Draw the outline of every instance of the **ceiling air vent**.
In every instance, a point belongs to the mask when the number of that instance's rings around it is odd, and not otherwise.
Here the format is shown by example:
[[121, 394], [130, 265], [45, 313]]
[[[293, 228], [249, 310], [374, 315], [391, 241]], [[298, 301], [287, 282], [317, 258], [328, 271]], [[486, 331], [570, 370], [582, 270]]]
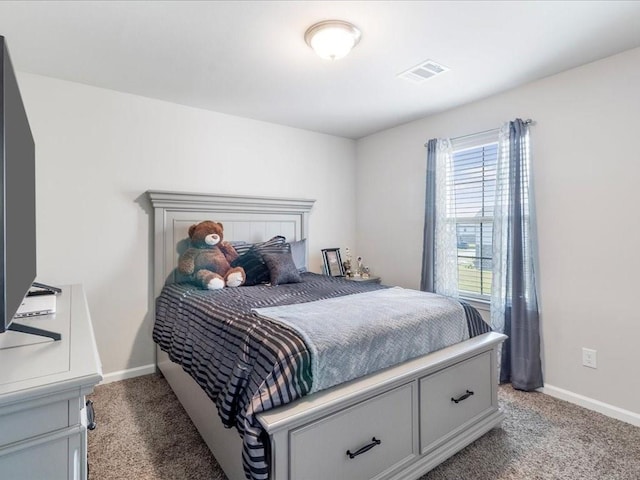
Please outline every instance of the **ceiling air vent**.
[[421, 64], [417, 65], [402, 73], [398, 74], [398, 77], [406, 79], [416, 83], [420, 83], [439, 74], [443, 73], [449, 70], [448, 68], [431, 60], [427, 60]]

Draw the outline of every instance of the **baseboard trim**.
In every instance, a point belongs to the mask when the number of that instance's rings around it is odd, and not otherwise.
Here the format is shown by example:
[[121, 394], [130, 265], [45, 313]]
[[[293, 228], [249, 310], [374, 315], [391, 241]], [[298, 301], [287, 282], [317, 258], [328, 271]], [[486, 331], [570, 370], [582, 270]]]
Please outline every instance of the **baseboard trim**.
[[103, 380], [99, 384], [104, 384], [136, 377], [144, 375], [151, 374], [156, 372], [156, 364], [150, 364], [142, 366], [124, 370], [108, 373], [103, 375]]
[[640, 427], [640, 413], [636, 413], [572, 392], [547, 384], [539, 390], [546, 394], [603, 414], [605, 415]]

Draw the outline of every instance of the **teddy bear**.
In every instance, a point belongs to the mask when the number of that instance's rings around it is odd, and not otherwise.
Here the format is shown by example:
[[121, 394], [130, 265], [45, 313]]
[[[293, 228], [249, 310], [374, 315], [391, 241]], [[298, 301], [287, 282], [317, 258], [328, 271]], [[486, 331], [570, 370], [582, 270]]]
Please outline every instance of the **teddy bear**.
[[190, 227], [188, 232], [190, 239], [190, 247], [179, 256], [178, 271], [183, 274], [191, 277], [195, 283], [204, 288], [211, 290], [220, 289], [226, 287], [238, 287], [244, 283], [246, 277], [244, 269], [240, 267], [231, 268], [230, 263], [239, 256], [233, 246], [229, 243], [223, 240], [223, 224], [211, 221], [203, 221]]

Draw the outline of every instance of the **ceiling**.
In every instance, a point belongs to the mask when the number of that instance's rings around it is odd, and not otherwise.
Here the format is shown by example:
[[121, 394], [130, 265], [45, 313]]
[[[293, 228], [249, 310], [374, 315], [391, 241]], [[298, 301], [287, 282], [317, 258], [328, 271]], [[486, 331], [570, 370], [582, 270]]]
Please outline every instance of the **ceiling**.
[[[15, 69], [214, 111], [355, 139], [441, 111], [443, 111], [640, 45], [640, 1], [534, 1], [530, 2], [390, 1], [351, 2], [347, 1], [125, 1], [16, 2], [0, 1], [0, 34], [6, 36]], [[319, 59], [303, 40], [304, 31], [312, 24], [330, 18], [350, 21], [362, 30], [362, 40], [348, 57], [334, 62]], [[445, 65], [451, 70], [417, 85], [396, 75], [429, 59]]]

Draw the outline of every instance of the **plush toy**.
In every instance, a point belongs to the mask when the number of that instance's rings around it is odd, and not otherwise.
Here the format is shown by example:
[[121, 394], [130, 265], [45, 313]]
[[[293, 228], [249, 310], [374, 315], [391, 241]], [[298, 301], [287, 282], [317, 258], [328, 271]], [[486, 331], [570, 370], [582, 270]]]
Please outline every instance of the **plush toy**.
[[179, 258], [178, 271], [191, 277], [195, 283], [205, 288], [212, 290], [228, 287], [236, 287], [242, 285], [245, 281], [245, 270], [240, 267], [231, 268], [230, 263], [239, 256], [233, 246], [227, 242], [223, 241], [223, 224], [210, 221], [204, 221], [193, 225], [189, 228], [190, 246]]

